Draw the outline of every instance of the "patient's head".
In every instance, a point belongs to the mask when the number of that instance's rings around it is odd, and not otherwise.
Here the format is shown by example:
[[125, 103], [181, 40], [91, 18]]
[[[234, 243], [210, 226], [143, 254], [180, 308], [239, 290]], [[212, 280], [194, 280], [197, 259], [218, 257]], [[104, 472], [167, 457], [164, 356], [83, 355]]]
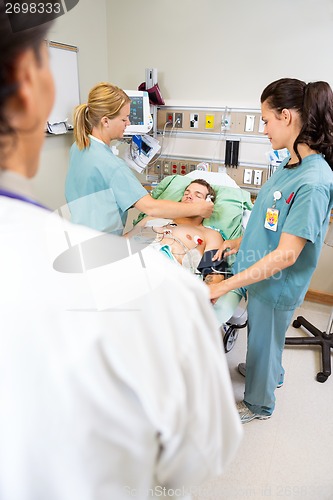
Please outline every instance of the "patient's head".
[[181, 202], [196, 202], [205, 200], [209, 195], [212, 202], [214, 202], [216, 197], [215, 191], [208, 182], [203, 179], [195, 179], [187, 186], [184, 192]]

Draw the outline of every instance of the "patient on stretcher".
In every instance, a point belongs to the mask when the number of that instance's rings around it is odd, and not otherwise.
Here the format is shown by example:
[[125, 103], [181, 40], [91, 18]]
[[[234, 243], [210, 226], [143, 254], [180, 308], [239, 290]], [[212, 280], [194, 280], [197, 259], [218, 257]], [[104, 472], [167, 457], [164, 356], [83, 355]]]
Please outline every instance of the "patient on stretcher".
[[[192, 255], [198, 251], [202, 256], [204, 251], [215, 254], [215, 249], [219, 248], [223, 239], [229, 240], [237, 238], [243, 234], [243, 220], [245, 211], [250, 212], [253, 205], [251, 201], [250, 193], [236, 186], [232, 186], [229, 182], [225, 183], [225, 177], [221, 183], [220, 174], [203, 172], [205, 180], [212, 182], [213, 187], [216, 194], [216, 198], [211, 197], [215, 207], [212, 216], [208, 219], [203, 220], [183, 219], [153, 221], [141, 213], [134, 222], [135, 228], [125, 235], [131, 237], [136, 234], [143, 244], [153, 244], [175, 261], [194, 269], [196, 264]], [[155, 199], [168, 199], [180, 202], [194, 202], [195, 198], [191, 199], [191, 195], [186, 196], [185, 192], [193, 179], [197, 187], [201, 172], [197, 174], [193, 173], [185, 176], [175, 175], [165, 177], [154, 189], [151, 194]], [[245, 290], [241, 289], [229, 292], [218, 299], [214, 306], [215, 313], [220, 325], [227, 323], [236, 310], [242, 297], [245, 297]], [[213, 272], [206, 279], [206, 283], [211, 280], [222, 279], [217, 273]], [[171, 229], [174, 233], [169, 235], [163, 234], [156, 234], [162, 229]], [[196, 235], [203, 240], [201, 244], [197, 244], [194, 240]], [[164, 236], [172, 237], [166, 246]], [[209, 192], [210, 183], [206, 189], [204, 196]], [[169, 223], [178, 225], [164, 228]], [[173, 230], [177, 226], [177, 235]], [[176, 242], [175, 238], [179, 239], [181, 243]], [[182, 228], [184, 222], [187, 229]], [[178, 250], [178, 257], [176, 247], [179, 243]], [[232, 258], [227, 260], [232, 264]], [[197, 192], [194, 196], [201, 196]], [[187, 248], [191, 251], [189, 256]], [[192, 237], [191, 241], [187, 236]]]
[[[219, 231], [203, 226], [203, 220], [199, 215], [194, 217], [178, 218], [173, 220], [165, 219], [155, 219], [152, 217], [146, 217], [140, 221], [134, 229], [125, 235], [128, 237], [139, 237], [152, 241], [152, 245], [170, 258], [189, 270], [193, 273], [198, 273], [198, 267], [199, 267], [205, 281], [208, 285], [223, 280], [225, 276], [226, 263], [212, 262], [211, 258], [224, 241]], [[204, 179], [196, 179], [187, 186], [180, 203], [195, 203], [203, 200], [208, 199], [214, 202], [216, 195], [214, 189]], [[205, 263], [207, 260], [207, 267]]]

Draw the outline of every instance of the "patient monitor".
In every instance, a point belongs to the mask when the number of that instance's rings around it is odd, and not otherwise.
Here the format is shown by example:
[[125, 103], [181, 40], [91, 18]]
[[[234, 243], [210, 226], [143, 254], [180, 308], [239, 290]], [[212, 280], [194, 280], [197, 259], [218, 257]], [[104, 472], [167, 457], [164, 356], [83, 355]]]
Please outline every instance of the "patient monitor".
[[125, 152], [120, 154], [130, 167], [140, 173], [146, 168], [148, 164], [160, 149], [160, 145], [158, 141], [148, 134], [153, 126], [153, 120], [150, 111], [149, 95], [147, 91], [125, 90], [125, 92], [131, 100], [129, 121], [132, 123], [125, 129], [124, 136], [130, 138], [130, 143]]
[[130, 110], [130, 114], [129, 119], [131, 123], [125, 130], [124, 135], [132, 135], [137, 134], [139, 135], [146, 134], [152, 129], [153, 123], [152, 117], [150, 112], [150, 108], [149, 97], [148, 92], [144, 91], [125, 90], [125, 92], [131, 100]]

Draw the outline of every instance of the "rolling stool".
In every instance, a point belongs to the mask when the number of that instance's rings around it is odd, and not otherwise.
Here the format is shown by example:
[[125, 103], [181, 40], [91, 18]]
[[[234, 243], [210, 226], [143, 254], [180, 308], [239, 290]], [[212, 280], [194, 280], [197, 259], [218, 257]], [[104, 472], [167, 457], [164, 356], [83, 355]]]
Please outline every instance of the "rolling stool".
[[[319, 345], [322, 349], [322, 371], [318, 372], [316, 377], [317, 381], [322, 383], [326, 381], [331, 374], [331, 364], [330, 351], [333, 346], [333, 335], [332, 331], [333, 315], [333, 310], [332, 310], [327, 327], [326, 331], [321, 331], [309, 322], [302, 316], [297, 317], [292, 324], [293, 327], [298, 328], [303, 325], [314, 337], [288, 337], [284, 340], [286, 345]], [[331, 222], [328, 229], [324, 243], [328, 246], [333, 247], [333, 223]]]
[[321, 331], [306, 320], [303, 316], [299, 316], [293, 321], [292, 326], [298, 328], [303, 325], [314, 337], [288, 337], [284, 340], [286, 345], [319, 345], [322, 349], [322, 371], [318, 372], [316, 377], [317, 381], [322, 383], [326, 381], [331, 374], [331, 348], [333, 348], [333, 335], [332, 331], [333, 323], [333, 310], [332, 310], [327, 327], [326, 331]]

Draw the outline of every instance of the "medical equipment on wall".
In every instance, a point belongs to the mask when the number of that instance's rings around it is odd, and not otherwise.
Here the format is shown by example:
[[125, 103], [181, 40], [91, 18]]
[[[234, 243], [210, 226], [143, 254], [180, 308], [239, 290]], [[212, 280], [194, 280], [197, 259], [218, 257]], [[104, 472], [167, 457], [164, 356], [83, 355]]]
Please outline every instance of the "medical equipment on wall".
[[147, 91], [149, 95], [150, 104], [155, 106], [158, 105], [164, 105], [165, 103], [160, 90], [157, 80], [157, 68], [146, 68], [145, 73], [145, 82], [141, 83], [138, 90]]
[[[147, 91], [135, 90], [125, 90], [126, 94], [130, 97], [131, 101], [129, 119], [131, 123], [125, 130], [124, 137], [128, 144], [124, 152], [120, 155], [127, 163], [130, 167], [140, 173], [144, 170], [156, 154], [160, 151], [161, 147], [158, 141], [148, 134], [151, 130], [153, 126], [153, 120], [151, 110], [149, 95]], [[151, 73], [151, 78], [156, 77], [156, 73]]]
[[277, 150], [269, 150], [266, 154], [267, 161], [268, 165], [268, 169], [267, 178], [269, 178], [275, 171], [284, 159], [290, 155], [290, 154], [287, 148], [283, 148], [285, 149]]
[[210, 170], [210, 164], [207, 162], [201, 162], [197, 165], [196, 170], [205, 172], [209, 172]]
[[238, 140], [226, 140], [225, 157], [225, 165], [230, 167], [237, 167], [239, 163], [239, 145], [240, 141]]
[[149, 135], [133, 135], [131, 143], [124, 152], [123, 158], [129, 166], [135, 170], [140, 173], [146, 168], [148, 164], [159, 151], [161, 148], [159, 141], [153, 137]]
[[149, 97], [148, 92], [144, 91], [125, 90], [125, 92], [131, 100], [130, 109], [130, 114], [129, 119], [131, 123], [125, 130], [124, 135], [147, 134], [152, 129], [153, 125], [153, 120], [151, 115], [150, 108]]

